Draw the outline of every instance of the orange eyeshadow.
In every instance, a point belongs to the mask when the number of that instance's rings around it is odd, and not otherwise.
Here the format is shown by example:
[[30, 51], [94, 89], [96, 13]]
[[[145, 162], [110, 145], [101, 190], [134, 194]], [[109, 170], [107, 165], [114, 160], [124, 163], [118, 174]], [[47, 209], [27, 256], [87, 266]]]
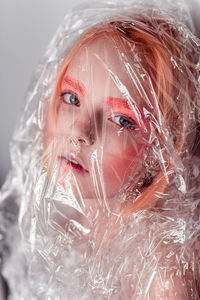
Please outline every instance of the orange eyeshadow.
[[150, 130], [146, 123], [145, 123], [143, 115], [141, 111], [134, 103], [130, 103], [130, 105], [125, 99], [110, 97], [106, 99], [106, 105], [110, 108], [108, 112], [107, 110], [107, 113], [120, 113], [126, 115], [131, 118], [137, 123], [140, 128], [146, 131], [148, 131]]
[[83, 97], [85, 94], [86, 90], [83, 84], [80, 82], [76, 80], [71, 77], [65, 76], [67, 77], [64, 77], [61, 83], [61, 90], [62, 92], [69, 89], [74, 92], [80, 97]]

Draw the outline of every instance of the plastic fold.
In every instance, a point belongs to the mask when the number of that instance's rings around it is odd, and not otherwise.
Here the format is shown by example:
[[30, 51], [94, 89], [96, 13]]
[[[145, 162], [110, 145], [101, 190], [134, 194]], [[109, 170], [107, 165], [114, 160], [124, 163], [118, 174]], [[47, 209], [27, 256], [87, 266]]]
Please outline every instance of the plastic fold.
[[187, 6], [183, 1], [150, 2], [138, 1], [104, 1], [100, 3], [94, 2], [79, 7], [68, 13], [50, 44], [36, 71], [27, 94], [25, 105], [12, 139], [10, 148], [12, 168], [2, 188], [0, 196], [0, 239], [1, 271], [9, 287], [9, 299], [15, 300], [40, 299], [124, 300], [199, 299], [200, 255], [200, 211], [199, 106], [200, 102], [199, 87], [199, 40], [195, 35]]

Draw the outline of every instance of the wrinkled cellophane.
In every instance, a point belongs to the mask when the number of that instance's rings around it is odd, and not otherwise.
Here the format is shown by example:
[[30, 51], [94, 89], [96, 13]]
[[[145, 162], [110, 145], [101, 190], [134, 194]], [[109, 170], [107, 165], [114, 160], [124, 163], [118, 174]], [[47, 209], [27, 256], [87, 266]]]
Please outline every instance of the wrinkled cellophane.
[[0, 196], [0, 251], [2, 259], [1, 270], [9, 286], [9, 299], [142, 299], [199, 299], [200, 204], [199, 117], [199, 40], [194, 35], [191, 17], [183, 1], [150, 2], [140, 1], [103, 1], [90, 3], [78, 7], [69, 12], [53, 38], [32, 79], [23, 110], [10, 145], [12, 168], [2, 188]]

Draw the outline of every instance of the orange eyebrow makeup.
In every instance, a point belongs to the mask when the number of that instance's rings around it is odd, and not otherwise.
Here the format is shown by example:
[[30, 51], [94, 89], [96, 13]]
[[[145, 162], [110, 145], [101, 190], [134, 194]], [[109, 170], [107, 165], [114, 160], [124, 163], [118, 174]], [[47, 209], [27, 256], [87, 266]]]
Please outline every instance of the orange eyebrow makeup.
[[67, 76], [63, 78], [61, 85], [61, 91], [65, 91], [65, 90], [69, 89], [77, 94], [79, 95], [77, 96], [83, 97], [85, 94], [86, 90], [83, 84], [80, 82], [72, 78], [72, 77]]
[[150, 130], [146, 123], [145, 124], [144, 118], [142, 115], [142, 113], [138, 107], [133, 103], [129, 104], [125, 99], [116, 98], [112, 97], [108, 97], [106, 101], [106, 105], [110, 107], [110, 108], [107, 113], [111, 113], [109, 112], [116, 113], [120, 113], [128, 116], [134, 120], [138, 125], [140, 128], [146, 131], [148, 131]]

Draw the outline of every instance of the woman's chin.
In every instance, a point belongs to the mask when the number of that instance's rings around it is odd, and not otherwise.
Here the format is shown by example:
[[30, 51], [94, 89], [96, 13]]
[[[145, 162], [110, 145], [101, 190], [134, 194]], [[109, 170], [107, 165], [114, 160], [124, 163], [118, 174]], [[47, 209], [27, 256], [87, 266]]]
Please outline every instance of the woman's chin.
[[94, 189], [82, 188], [77, 189], [77, 187], [72, 185], [72, 191], [74, 196], [83, 210], [85, 215], [92, 218], [92, 219], [95, 218], [103, 213], [104, 217], [105, 216], [107, 212], [109, 216], [111, 212], [112, 213], [117, 214], [119, 211], [120, 204], [116, 201], [117, 193], [113, 191], [112, 193], [100, 193], [102, 192], [97, 193]]

